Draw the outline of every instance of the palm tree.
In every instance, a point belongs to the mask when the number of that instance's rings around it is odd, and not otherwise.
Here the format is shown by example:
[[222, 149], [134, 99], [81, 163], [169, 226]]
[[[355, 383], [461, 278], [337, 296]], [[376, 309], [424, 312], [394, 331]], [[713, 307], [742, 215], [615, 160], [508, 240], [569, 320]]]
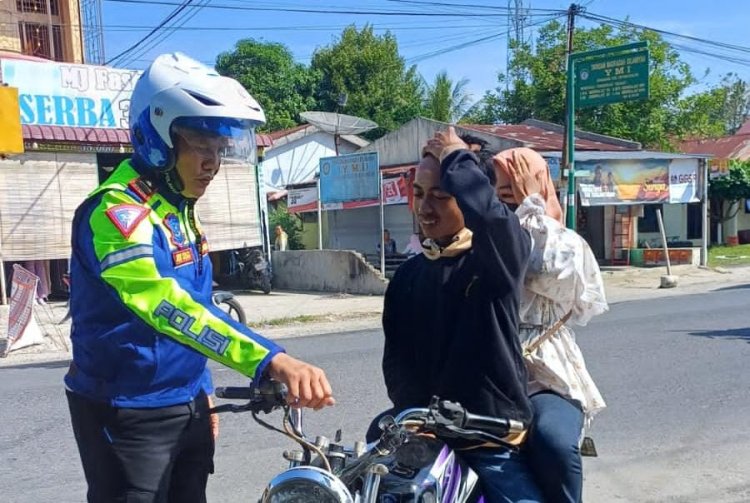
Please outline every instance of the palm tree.
[[471, 97], [466, 90], [469, 80], [465, 78], [460, 79], [454, 84], [445, 70], [435, 76], [434, 84], [428, 86], [425, 104], [425, 113], [428, 117], [438, 121], [454, 123], [458, 121], [464, 114], [469, 107], [471, 101]]

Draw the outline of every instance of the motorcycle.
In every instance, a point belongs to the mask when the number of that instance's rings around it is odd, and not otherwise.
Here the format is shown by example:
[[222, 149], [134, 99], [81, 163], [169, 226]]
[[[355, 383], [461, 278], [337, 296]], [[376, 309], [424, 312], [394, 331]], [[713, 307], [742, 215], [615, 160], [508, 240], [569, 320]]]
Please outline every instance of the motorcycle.
[[243, 248], [245, 249], [231, 251], [229, 257], [230, 262], [228, 278], [232, 283], [236, 283], [238, 279], [241, 287], [252, 289], [259, 289], [265, 294], [270, 294], [272, 287], [271, 283], [272, 277], [270, 264], [265, 258], [262, 249], [258, 248]]
[[[517, 421], [471, 414], [459, 404], [434, 397], [428, 407], [405, 410], [395, 417], [386, 416], [380, 420], [381, 438], [368, 446], [360, 440], [350, 447], [341, 444], [341, 430], [337, 432], [333, 442], [319, 435], [313, 442], [303, 434], [301, 411], [287, 406], [285, 385], [268, 380], [259, 386], [216, 388], [215, 395], [223, 399], [249, 399], [245, 405], [225, 404], [212, 408], [213, 413], [251, 411], [254, 420], [266, 428], [283, 434], [300, 444], [301, 450], [284, 452], [283, 456], [289, 463], [289, 468], [272, 479], [261, 495], [258, 503], [305, 502], [330, 503], [362, 503], [414, 501], [430, 503], [483, 503], [478, 477], [440, 438], [470, 439], [480, 442], [490, 442], [512, 449], [517, 449], [502, 440], [510, 433], [524, 431], [524, 425]], [[276, 410], [283, 410], [282, 430], [257, 417], [261, 413], [268, 414]]]

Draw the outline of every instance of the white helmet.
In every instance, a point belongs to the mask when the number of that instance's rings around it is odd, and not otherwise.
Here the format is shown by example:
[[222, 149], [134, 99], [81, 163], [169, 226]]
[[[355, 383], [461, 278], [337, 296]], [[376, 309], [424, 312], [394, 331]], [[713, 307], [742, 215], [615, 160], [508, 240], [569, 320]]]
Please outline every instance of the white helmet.
[[219, 75], [216, 71], [180, 53], [160, 55], [142, 74], [134, 87], [130, 104], [130, 128], [135, 157], [143, 168], [159, 171], [165, 171], [173, 168], [175, 159], [172, 135], [176, 128], [184, 128], [208, 135], [226, 137], [228, 148], [223, 158], [243, 162], [253, 162], [256, 149], [254, 127], [265, 122], [265, 115], [258, 103], [237, 80]]

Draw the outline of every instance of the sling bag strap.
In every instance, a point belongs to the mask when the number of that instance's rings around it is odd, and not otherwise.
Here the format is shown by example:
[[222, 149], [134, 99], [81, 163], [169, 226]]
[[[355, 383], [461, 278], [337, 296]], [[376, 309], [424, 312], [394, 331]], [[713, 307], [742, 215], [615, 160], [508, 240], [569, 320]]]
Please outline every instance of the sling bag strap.
[[550, 327], [541, 335], [532, 340], [524, 349], [524, 356], [532, 353], [544, 342], [557, 332], [570, 318], [572, 314], [572, 310], [567, 313], [553, 325]]

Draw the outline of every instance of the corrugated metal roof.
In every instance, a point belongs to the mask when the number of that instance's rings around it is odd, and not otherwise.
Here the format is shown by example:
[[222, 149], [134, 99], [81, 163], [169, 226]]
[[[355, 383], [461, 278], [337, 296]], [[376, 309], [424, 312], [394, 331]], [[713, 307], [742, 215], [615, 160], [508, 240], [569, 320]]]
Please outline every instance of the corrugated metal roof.
[[[687, 154], [647, 151], [638, 151], [629, 150], [625, 151], [575, 151], [575, 161], [604, 160], [633, 160], [656, 159], [698, 159], [711, 157], [710, 155], [694, 154]], [[543, 157], [554, 157], [561, 158], [563, 154], [559, 151], [547, 152], [540, 152]]]
[[750, 136], [750, 119], [748, 119], [740, 128], [735, 134], [736, 135], [744, 135], [749, 134]]
[[[507, 139], [523, 142], [525, 146], [538, 151], [553, 151], [563, 149], [564, 135], [557, 131], [549, 130], [531, 125], [520, 124], [516, 125], [477, 125], [461, 124], [462, 127], [484, 132]], [[613, 150], [630, 151], [634, 149], [620, 144], [581, 138], [577, 137], [575, 143], [576, 150], [605, 150], [609, 151]]]
[[711, 139], [689, 140], [681, 143], [679, 148], [683, 152], [687, 153], [704, 154], [721, 159], [733, 159], [746, 160], [750, 159], [750, 134], [735, 134], [737, 135]]

